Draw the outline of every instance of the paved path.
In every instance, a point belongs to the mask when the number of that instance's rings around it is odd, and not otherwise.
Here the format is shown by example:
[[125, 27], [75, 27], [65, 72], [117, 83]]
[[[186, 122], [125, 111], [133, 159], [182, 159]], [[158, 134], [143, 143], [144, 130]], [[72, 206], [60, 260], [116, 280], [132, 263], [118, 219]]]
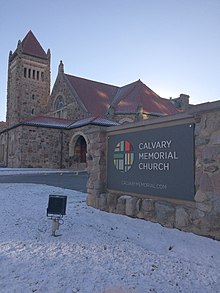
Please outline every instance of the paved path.
[[24, 169], [0, 169], [0, 183], [30, 183], [43, 184], [75, 190], [87, 193], [86, 187], [88, 176], [86, 172], [79, 172], [59, 170], [29, 170], [25, 171]]

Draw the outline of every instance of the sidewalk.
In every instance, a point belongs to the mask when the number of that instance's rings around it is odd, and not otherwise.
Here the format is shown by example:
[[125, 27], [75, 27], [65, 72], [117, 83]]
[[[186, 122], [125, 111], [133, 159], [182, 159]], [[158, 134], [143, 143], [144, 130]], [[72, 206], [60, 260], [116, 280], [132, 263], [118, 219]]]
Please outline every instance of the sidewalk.
[[52, 173], [72, 173], [77, 175], [80, 173], [86, 173], [86, 170], [82, 170], [64, 169], [53, 169], [35, 168], [0, 168], [0, 176], [5, 175], [14, 175], [25, 174], [29, 174]]

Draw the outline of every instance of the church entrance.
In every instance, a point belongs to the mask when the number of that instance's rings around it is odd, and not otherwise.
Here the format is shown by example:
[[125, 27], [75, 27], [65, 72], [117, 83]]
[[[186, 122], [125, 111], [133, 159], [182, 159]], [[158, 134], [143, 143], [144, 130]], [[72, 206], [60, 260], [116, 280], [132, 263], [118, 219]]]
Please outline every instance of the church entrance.
[[75, 158], [78, 163], [86, 163], [86, 157], [87, 147], [86, 142], [83, 136], [79, 136], [76, 142], [74, 150], [74, 154]]
[[86, 167], [86, 160], [87, 148], [87, 144], [86, 140], [84, 136], [80, 134], [78, 134], [73, 136], [70, 142], [69, 149], [69, 166], [70, 168], [79, 169], [85, 169]]

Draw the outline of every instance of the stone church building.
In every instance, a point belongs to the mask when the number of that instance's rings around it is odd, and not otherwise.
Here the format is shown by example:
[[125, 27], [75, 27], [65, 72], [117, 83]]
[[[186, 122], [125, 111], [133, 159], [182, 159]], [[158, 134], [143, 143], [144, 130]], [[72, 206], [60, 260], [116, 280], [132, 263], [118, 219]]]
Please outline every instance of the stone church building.
[[51, 57], [50, 50], [45, 51], [32, 32], [30, 30], [21, 42], [19, 39], [16, 50], [9, 53], [7, 95], [7, 108], [6, 123], [0, 123], [0, 166], [11, 167], [66, 168], [85, 168], [87, 161], [87, 151], [95, 129], [100, 129], [111, 126], [164, 116], [176, 114], [188, 107], [188, 96], [182, 94], [178, 99], [170, 100], [162, 98], [145, 85], [141, 80], [120, 87], [86, 79], [65, 73], [62, 61], [60, 61], [57, 77], [51, 91], [50, 63]]

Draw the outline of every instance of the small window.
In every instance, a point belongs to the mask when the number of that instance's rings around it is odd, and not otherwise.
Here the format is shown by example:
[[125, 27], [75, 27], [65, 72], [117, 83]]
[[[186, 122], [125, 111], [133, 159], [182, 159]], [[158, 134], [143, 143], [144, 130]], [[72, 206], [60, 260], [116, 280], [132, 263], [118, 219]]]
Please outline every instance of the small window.
[[44, 81], [44, 72], [41, 72], [41, 80]]
[[58, 96], [55, 102], [55, 107], [54, 105], [56, 111], [57, 110], [58, 110], [63, 108], [64, 106], [64, 98], [62, 96]]
[[33, 101], [35, 99], [35, 95], [33, 93], [32, 97]]
[[27, 75], [27, 68], [24, 68], [24, 76], [26, 79]]
[[39, 80], [39, 71], [37, 71], [37, 80]]
[[31, 112], [32, 116], [34, 113], [34, 109], [32, 109]]
[[35, 79], [35, 70], [33, 70], [33, 79]]
[[28, 78], [31, 78], [31, 69], [28, 69]]

